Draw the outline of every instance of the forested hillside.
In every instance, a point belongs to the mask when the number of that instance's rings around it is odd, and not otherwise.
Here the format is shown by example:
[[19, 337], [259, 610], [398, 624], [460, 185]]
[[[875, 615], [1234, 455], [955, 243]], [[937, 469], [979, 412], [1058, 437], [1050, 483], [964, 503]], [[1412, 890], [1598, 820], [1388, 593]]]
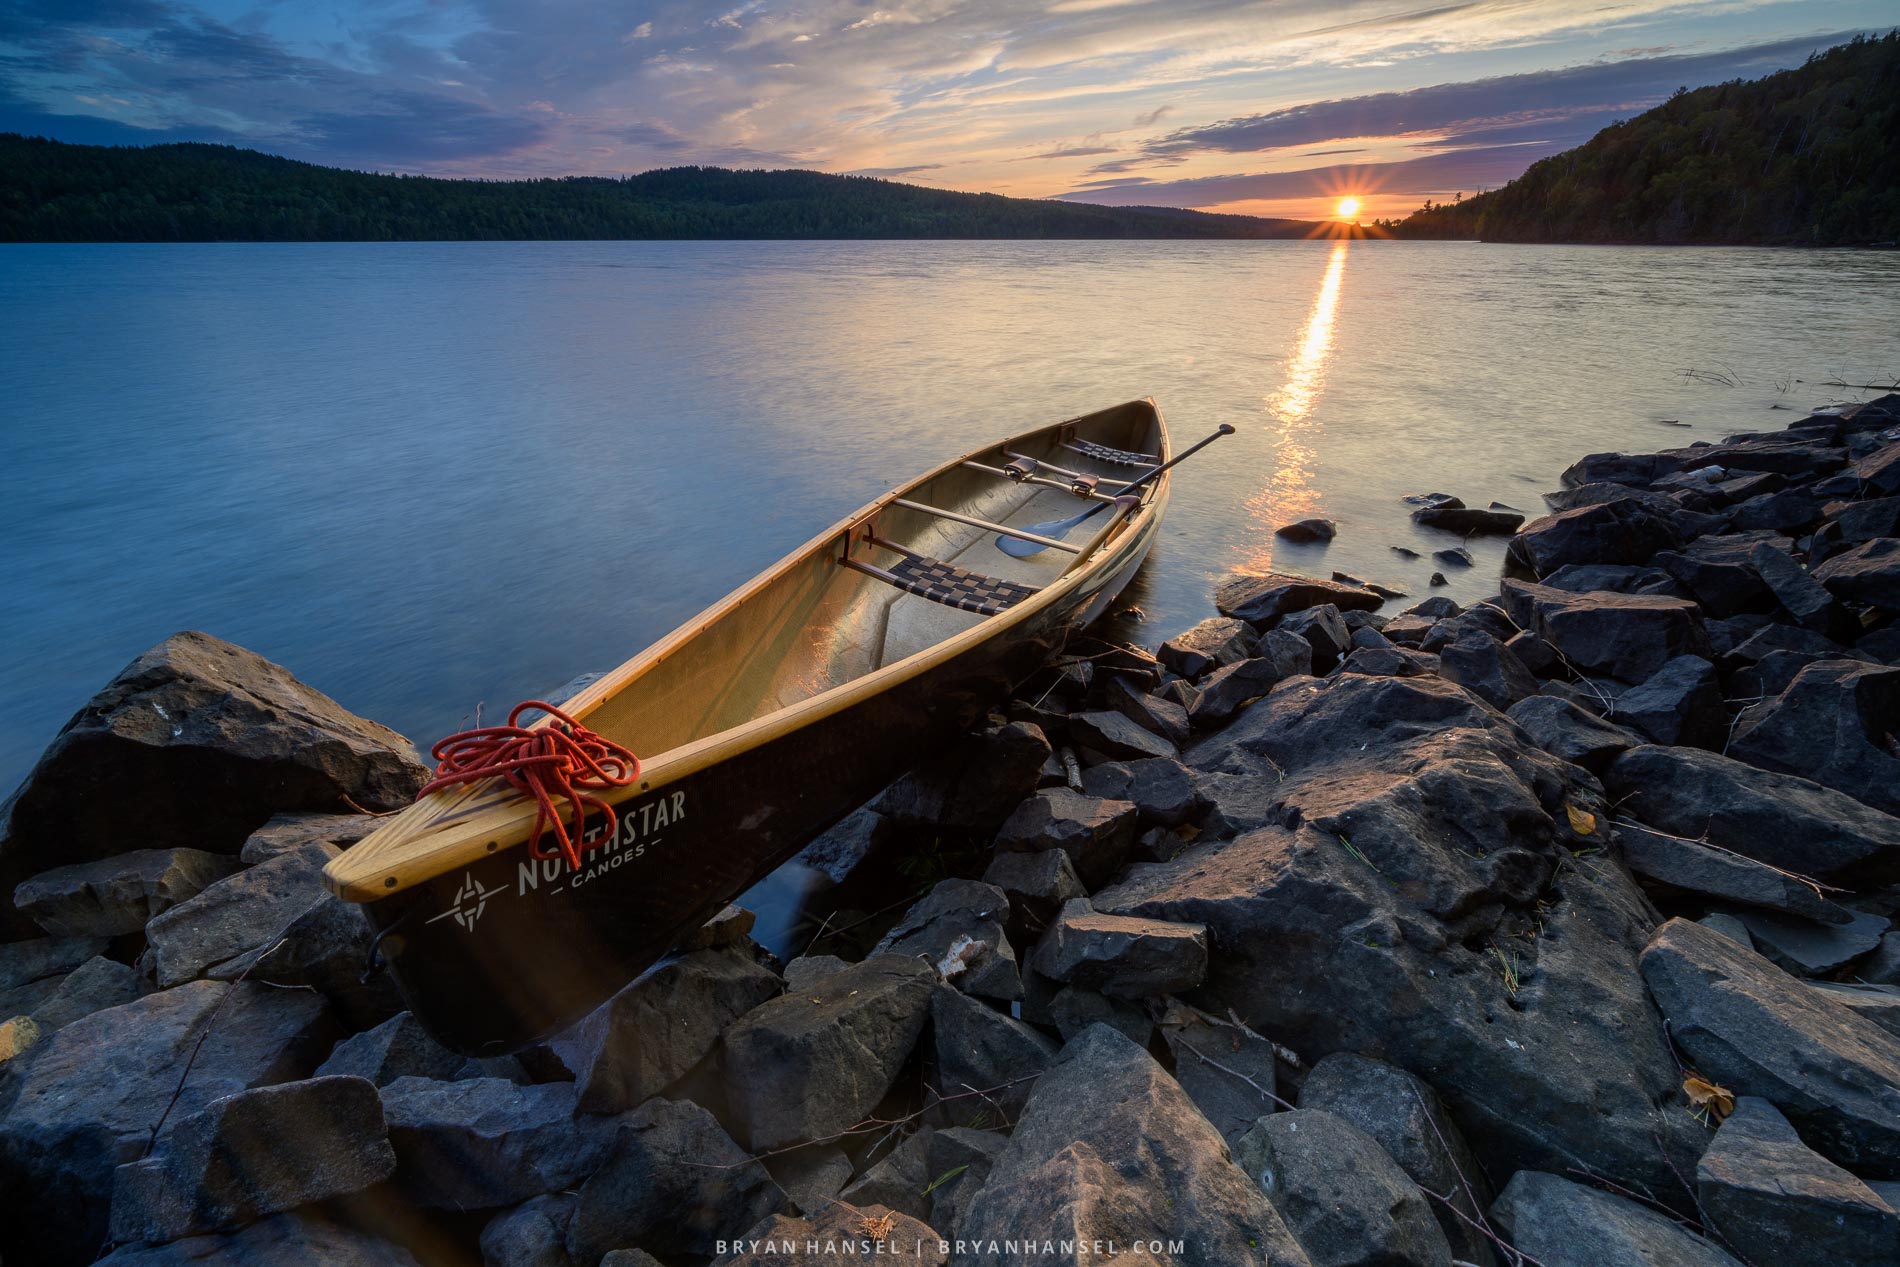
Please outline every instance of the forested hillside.
[[1390, 229], [1399, 237], [1480, 237], [1487, 241], [1851, 245], [1900, 241], [1900, 33], [1856, 40], [1811, 58], [1804, 66], [1751, 81], [1738, 81], [1682, 92], [1642, 115], [1607, 128], [1581, 147], [1540, 161], [1504, 187], [1452, 205], [1428, 206]]
[[226, 146], [195, 144], [130, 147], [85, 146], [0, 134], [0, 241], [425, 240], [756, 238], [1250, 238], [1307, 236], [1314, 227], [1307, 222], [1157, 209], [1109, 207], [943, 191], [882, 180], [795, 170], [765, 171], [680, 167], [629, 177], [486, 181], [383, 175], [327, 168]]

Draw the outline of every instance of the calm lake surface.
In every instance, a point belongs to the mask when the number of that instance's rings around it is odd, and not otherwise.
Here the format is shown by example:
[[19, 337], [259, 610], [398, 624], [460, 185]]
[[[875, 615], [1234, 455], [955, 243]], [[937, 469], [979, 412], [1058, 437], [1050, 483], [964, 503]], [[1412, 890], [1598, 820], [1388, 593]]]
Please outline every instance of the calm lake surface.
[[[1402, 495], [1436, 490], [1541, 512], [1540, 492], [1585, 451], [1664, 447], [1784, 424], [1812, 405], [1874, 394], [1849, 388], [1900, 373], [1900, 254], [1522, 247], [1424, 243], [877, 243], [847, 242], [13, 246], [0, 248], [0, 788], [10, 788], [79, 705], [140, 651], [180, 628], [200, 628], [258, 650], [354, 709], [428, 742], [587, 670], [609, 668], [895, 482], [991, 438], [1147, 394], [1158, 399], [1181, 446], [1227, 421], [1240, 432], [1180, 469], [1162, 543], [1129, 593], [1128, 631], [1152, 642], [1210, 613], [1212, 581], [1231, 568], [1347, 572], [1425, 596], [1433, 562], [1394, 554], [1458, 544], [1409, 523]], [[1494, 590], [1502, 543], [1480, 540], [1446, 592], [1463, 601]], [[1331, 547], [1288, 546], [1270, 530], [1311, 514], [1340, 522]]]

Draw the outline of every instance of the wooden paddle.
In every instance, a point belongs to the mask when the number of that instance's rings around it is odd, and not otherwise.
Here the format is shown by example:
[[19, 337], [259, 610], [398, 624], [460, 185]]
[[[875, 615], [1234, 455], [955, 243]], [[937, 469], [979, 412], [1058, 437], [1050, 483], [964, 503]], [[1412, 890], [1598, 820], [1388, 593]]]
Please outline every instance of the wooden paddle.
[[[1217, 431], [1173, 458], [1117, 490], [1113, 496], [1126, 494], [1149, 482], [1223, 436], [1233, 434], [1235, 429], [1232, 425], [1222, 424]], [[1025, 527], [1022, 531], [1044, 537], [1060, 539], [1069, 531], [1114, 503], [1104, 500], [1095, 504], [1085, 511], [1069, 519], [1037, 523]], [[1027, 557], [1038, 553], [1049, 547], [1031, 540], [1008, 536], [999, 536], [995, 543], [998, 549], [1014, 557]]]

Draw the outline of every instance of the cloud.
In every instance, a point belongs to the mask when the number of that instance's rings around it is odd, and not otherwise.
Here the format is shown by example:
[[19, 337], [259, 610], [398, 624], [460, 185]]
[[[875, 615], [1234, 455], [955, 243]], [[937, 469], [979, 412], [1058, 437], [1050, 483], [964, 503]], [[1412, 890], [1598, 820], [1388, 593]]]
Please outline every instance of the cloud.
[[1111, 188], [1079, 187], [1058, 197], [1069, 201], [1113, 205], [1166, 205], [1184, 207], [1211, 207], [1229, 203], [1373, 193], [1422, 196], [1455, 189], [1467, 192], [1496, 187], [1517, 176], [1536, 156], [1516, 146], [1465, 150], [1385, 163], [1338, 164], [1295, 171], [1214, 176], [1168, 181], [1129, 181]]
[[924, 171], [940, 170], [946, 165], [939, 163], [925, 163], [913, 165], [894, 167], [873, 167], [856, 169], [842, 174], [885, 179], [894, 179]]
[[1161, 119], [1174, 111], [1174, 105], [1164, 104], [1150, 111], [1137, 115], [1132, 122], [1134, 127], [1150, 127], [1156, 125]]

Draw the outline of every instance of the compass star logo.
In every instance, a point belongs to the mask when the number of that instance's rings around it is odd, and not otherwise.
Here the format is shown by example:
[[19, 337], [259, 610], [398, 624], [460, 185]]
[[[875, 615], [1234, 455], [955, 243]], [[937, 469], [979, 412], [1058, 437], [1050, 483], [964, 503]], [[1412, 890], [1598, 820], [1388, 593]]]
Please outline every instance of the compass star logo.
[[463, 881], [455, 894], [453, 906], [425, 922], [432, 923], [444, 918], [453, 917], [458, 925], [470, 931], [485, 909], [489, 899], [502, 892], [501, 888], [485, 888], [472, 875], [465, 873]]

